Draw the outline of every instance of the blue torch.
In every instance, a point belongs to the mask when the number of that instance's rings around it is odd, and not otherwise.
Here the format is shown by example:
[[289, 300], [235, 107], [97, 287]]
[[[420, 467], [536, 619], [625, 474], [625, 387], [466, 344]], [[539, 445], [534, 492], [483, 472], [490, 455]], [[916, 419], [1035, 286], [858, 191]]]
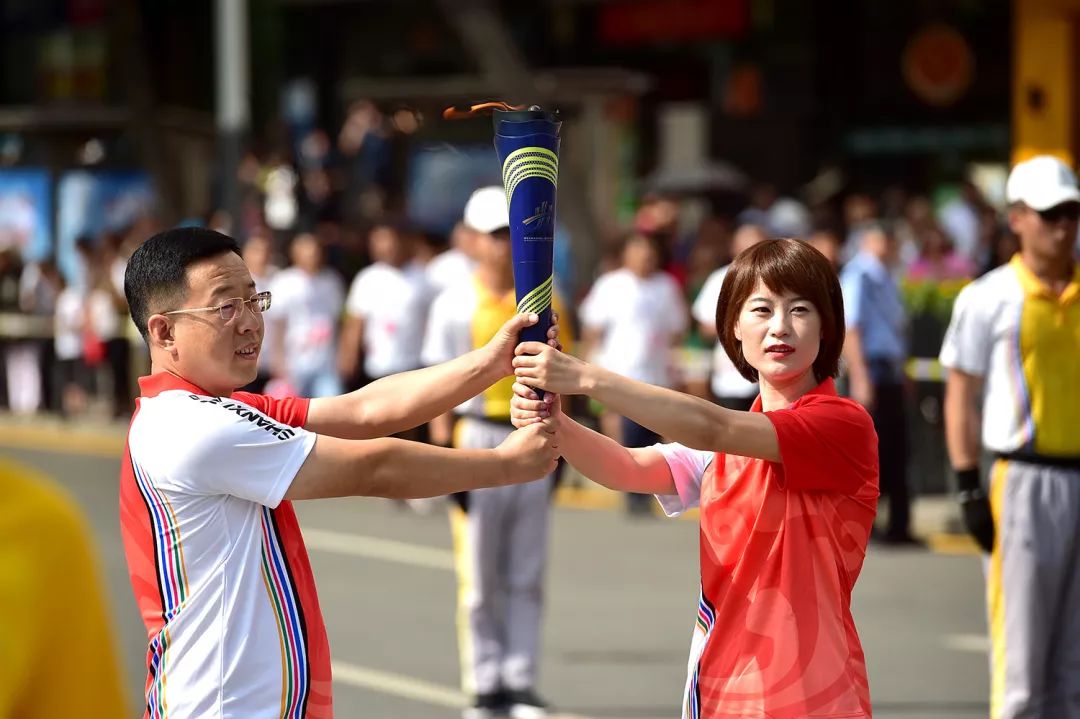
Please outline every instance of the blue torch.
[[493, 115], [496, 149], [501, 166], [503, 184], [509, 209], [511, 244], [518, 312], [539, 314], [540, 322], [522, 331], [520, 340], [545, 342], [552, 322], [553, 270], [553, 250], [556, 210], [556, 196], [561, 123], [556, 112], [548, 112], [534, 106], [528, 109], [495, 109]]

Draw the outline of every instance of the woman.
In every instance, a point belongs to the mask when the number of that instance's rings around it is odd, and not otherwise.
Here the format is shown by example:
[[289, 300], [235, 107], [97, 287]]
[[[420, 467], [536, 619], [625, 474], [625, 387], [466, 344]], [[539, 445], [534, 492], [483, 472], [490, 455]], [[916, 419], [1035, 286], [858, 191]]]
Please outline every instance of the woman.
[[[731, 411], [703, 400], [621, 377], [534, 342], [518, 346], [513, 417], [519, 426], [553, 416], [560, 429], [562, 454], [586, 476], [614, 489], [656, 494], [670, 516], [700, 505], [701, 594], [688, 669], [682, 717], [858, 718], [872, 715], [863, 653], [850, 611], [850, 596], [863, 562], [878, 495], [877, 440], [870, 417], [858, 403], [837, 396], [833, 380], [844, 338], [843, 304], [836, 272], [821, 254], [805, 243], [787, 239], [765, 241], [739, 255], [726, 277], [717, 307], [717, 326], [726, 351], [747, 380], [759, 381], [760, 393], [750, 412]], [[554, 394], [586, 394], [676, 443], [629, 450], [563, 416]], [[548, 393], [541, 402], [529, 387], [543, 387]]]

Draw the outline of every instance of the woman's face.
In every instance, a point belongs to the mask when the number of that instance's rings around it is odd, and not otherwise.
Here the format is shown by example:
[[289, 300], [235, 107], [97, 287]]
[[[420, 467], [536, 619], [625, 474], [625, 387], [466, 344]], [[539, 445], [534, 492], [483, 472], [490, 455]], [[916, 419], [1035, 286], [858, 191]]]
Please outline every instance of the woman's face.
[[742, 344], [742, 351], [747, 362], [758, 371], [761, 380], [775, 386], [786, 384], [803, 376], [810, 371], [818, 355], [822, 338], [821, 316], [813, 303], [788, 292], [777, 294], [760, 281], [743, 305], [734, 329], [735, 336]]

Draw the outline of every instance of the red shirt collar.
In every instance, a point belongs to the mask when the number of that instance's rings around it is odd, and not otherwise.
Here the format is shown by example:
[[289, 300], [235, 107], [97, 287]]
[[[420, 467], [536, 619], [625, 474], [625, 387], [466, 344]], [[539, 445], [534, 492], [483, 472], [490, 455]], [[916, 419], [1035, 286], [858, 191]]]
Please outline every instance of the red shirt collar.
[[[838, 396], [833, 378], [827, 378], [803, 396], [819, 394], [817, 395]], [[759, 393], [750, 410], [752, 412], [761, 412], [762, 401]]]
[[173, 390], [180, 390], [204, 396], [213, 396], [209, 392], [168, 371], [161, 371], [138, 379], [141, 396], [145, 398], [155, 397], [163, 392]]

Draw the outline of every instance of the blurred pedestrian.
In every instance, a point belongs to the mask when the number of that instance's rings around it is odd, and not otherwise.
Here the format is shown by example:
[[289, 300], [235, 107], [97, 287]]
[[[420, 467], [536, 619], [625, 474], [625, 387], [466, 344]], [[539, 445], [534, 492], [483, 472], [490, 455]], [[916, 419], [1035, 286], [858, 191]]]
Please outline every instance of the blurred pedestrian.
[[369, 380], [419, 368], [422, 364], [420, 357], [428, 311], [433, 296], [422, 266], [414, 261], [412, 247], [402, 228], [385, 222], [372, 228], [369, 239], [370, 254], [374, 262], [358, 273], [351, 284], [345, 307], [346, 314], [338, 360], [340, 375], [347, 381], [357, 374], [362, 358], [364, 375]]
[[[249, 236], [242, 249], [242, 258], [256, 286], [259, 291], [268, 290], [274, 278], [280, 270], [274, 262], [274, 242], [270, 231], [264, 227], [258, 227]], [[243, 390], [258, 394], [262, 393], [273, 375], [272, 351], [260, 352], [257, 364], [258, 368], [256, 379]], [[276, 324], [272, 322], [264, 322], [263, 345], [269, 349], [277, 346], [278, 340], [274, 334]]]
[[[520, 427], [550, 414], [560, 431], [560, 452], [586, 476], [614, 489], [655, 494], [671, 516], [700, 505], [701, 589], [682, 709], [682, 717], [870, 718], [871, 706], [864, 656], [850, 608], [852, 590], [861, 570], [876, 509], [878, 470], [873, 423], [864, 408], [838, 395], [833, 383], [844, 338], [844, 307], [835, 270], [804, 242], [787, 239], [765, 241], [739, 255], [728, 273], [716, 311], [720, 335], [731, 358], [749, 380], [759, 380], [761, 391], [750, 412], [733, 411], [671, 390], [648, 385], [584, 363], [537, 342], [517, 347], [514, 422]], [[554, 394], [538, 402], [528, 386], [545, 387], [550, 393], [587, 394], [676, 443], [629, 450], [565, 417]]]
[[[467, 719], [486, 719], [504, 711], [522, 719], [547, 716], [547, 704], [537, 693], [543, 599], [543, 576], [546, 563], [549, 511], [555, 476], [551, 474], [528, 484], [477, 490], [456, 494], [450, 511], [458, 582], [458, 625], [463, 689], [471, 700], [463, 715]], [[476, 189], [465, 207], [464, 223], [476, 234], [477, 271], [445, 289], [431, 305], [422, 356], [428, 364], [448, 361], [474, 350], [480, 337], [488, 336], [517, 311], [509, 232], [509, 215], [504, 191], [500, 186]], [[431, 424], [432, 442], [467, 449], [496, 447], [515, 430], [509, 421], [513, 379], [507, 377]]]
[[24, 314], [33, 319], [31, 336], [11, 343], [7, 349], [6, 366], [8, 393], [11, 410], [16, 413], [31, 414], [42, 408], [56, 409], [53, 387], [54, 357], [51, 327], [57, 299], [63, 287], [63, 282], [55, 262], [51, 259], [26, 263], [20, 279], [19, 294], [19, 308]]
[[838, 272], [840, 268], [840, 255], [842, 244], [840, 237], [834, 230], [827, 228], [819, 228], [810, 234], [807, 242], [824, 256]]
[[906, 312], [892, 269], [896, 263], [898, 247], [895, 237], [881, 225], [865, 227], [859, 240], [860, 250], [841, 273], [847, 327], [843, 355], [847, 368], [850, 396], [870, 411], [879, 439], [880, 481], [882, 493], [887, 496], [889, 508], [887, 526], [880, 538], [884, 543], [896, 545], [914, 545], [919, 543], [910, 533], [910, 494], [908, 484], [908, 450], [905, 399], [905, 365], [908, 353]]
[[[1077, 653], [1080, 640], [1080, 436], [1080, 270], [1071, 253], [1080, 218], [1080, 193], [1074, 173], [1056, 157], [1040, 156], [1014, 166], [1006, 185], [1009, 227], [1020, 239], [1020, 253], [960, 291], [940, 356], [948, 371], [945, 405], [946, 437], [966, 527], [989, 557], [986, 592], [991, 640], [991, 718], [1080, 717], [1080, 664]], [[995, 455], [987, 494], [980, 477], [980, 420], [982, 447]]]
[[971, 279], [975, 273], [975, 264], [965, 255], [957, 252], [941, 227], [932, 224], [919, 234], [919, 255], [907, 270], [907, 279], [912, 281], [936, 283], [959, 280]]
[[[596, 364], [635, 380], [671, 388], [676, 382], [673, 348], [679, 343], [688, 326], [687, 307], [680, 287], [672, 276], [663, 271], [661, 263], [663, 252], [656, 235], [633, 234], [624, 242], [621, 267], [598, 278], [581, 304], [580, 314], [586, 345], [596, 348]], [[620, 416], [617, 440], [629, 447], [648, 447], [659, 440], [656, 434], [630, 419]], [[649, 516], [653, 513], [651, 500], [638, 494], [627, 493], [627, 511], [634, 515]]]
[[308, 397], [327, 397], [341, 394], [343, 385], [336, 368], [339, 324], [344, 302], [344, 291], [340, 276], [324, 265], [323, 249], [314, 234], [302, 233], [293, 238], [290, 248], [291, 266], [277, 274], [270, 283], [270, 290], [279, 300], [276, 312], [267, 318], [272, 324], [276, 345], [271, 362], [275, 377], [286, 380], [296, 395]]
[[333, 714], [329, 647], [310, 564], [291, 500], [348, 496], [415, 497], [535, 479], [555, 466], [554, 437], [544, 429], [511, 437], [496, 450], [459, 452], [385, 438], [368, 441], [432, 419], [508, 373], [517, 333], [536, 316], [514, 315], [485, 346], [454, 362], [381, 380], [351, 394], [324, 399], [275, 398], [235, 391], [255, 378], [269, 293], [258, 293], [233, 239], [202, 228], [179, 228], [154, 235], [133, 254], [124, 281], [132, 317], [151, 353], [151, 375], [140, 380], [141, 391], [120, 470], [120, 517], [129, 573], [148, 637], [146, 699], [147, 716], [328, 718]]
[[55, 362], [54, 386], [58, 396], [58, 404], [61, 415], [67, 417], [77, 416], [85, 410], [89, 388], [91, 384], [90, 373], [83, 360], [85, 329], [87, 325], [85, 292], [77, 285], [65, 285], [61, 276], [61, 289], [57, 298], [53, 320], [53, 335]]
[[[758, 392], [757, 384], [747, 380], [731, 361], [719, 340], [716, 323], [716, 310], [724, 280], [732, 265], [728, 264], [714, 271], [708, 278], [692, 307], [692, 313], [704, 338], [714, 342], [711, 388], [713, 395], [721, 406], [731, 409], [749, 410]], [[764, 230], [756, 225], [742, 225], [736, 231], [732, 239], [732, 258], [736, 257], [743, 252], [768, 238]]]
[[441, 291], [473, 273], [476, 267], [476, 246], [478, 242], [475, 231], [462, 222], [457, 222], [450, 235], [450, 247], [432, 259], [426, 268], [426, 278], [428, 283], [436, 292]]
[[85, 717], [89, 719], [111, 719], [128, 716], [117, 652], [93, 540], [81, 514], [70, 498], [51, 480], [8, 459], [0, 458], [0, 576], [3, 587], [0, 596], [0, 717], [15, 719], [54, 719], [58, 717]]

